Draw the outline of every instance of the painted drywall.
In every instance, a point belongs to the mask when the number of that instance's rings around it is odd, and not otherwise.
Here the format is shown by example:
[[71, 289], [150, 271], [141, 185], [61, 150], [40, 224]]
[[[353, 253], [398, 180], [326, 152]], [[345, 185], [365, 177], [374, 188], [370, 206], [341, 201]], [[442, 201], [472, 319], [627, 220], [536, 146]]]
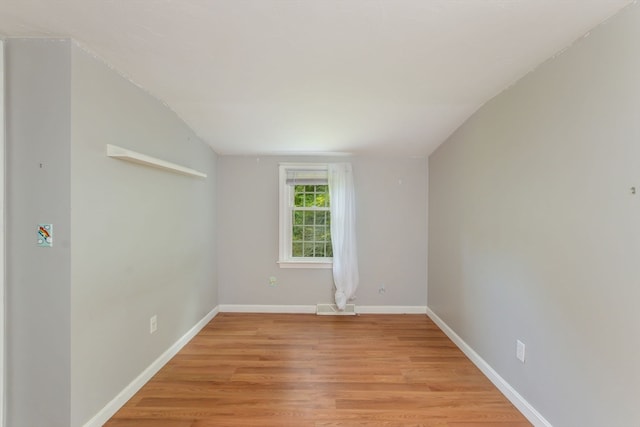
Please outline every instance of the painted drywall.
[[[70, 293], [71, 289], [70, 254], [70, 42], [63, 40], [5, 40], [6, 56], [6, 184], [7, 215], [6, 220], [7, 255], [6, 282], [6, 373], [6, 426], [17, 427], [47, 426], [64, 427], [70, 426]], [[54, 227], [54, 247], [46, 248], [36, 247], [36, 231], [38, 223], [52, 223]]]
[[[18, 427], [45, 426], [80, 427], [106, 405], [158, 357], [217, 306], [216, 229], [216, 154], [165, 106], [68, 40], [32, 39], [10, 39], [6, 43], [7, 270], [6, 290], [7, 396], [7, 425]], [[209, 175], [206, 179], [189, 177], [107, 158], [106, 143], [114, 143], [203, 171]], [[36, 226], [40, 223], [54, 223], [54, 247], [44, 249], [36, 246]], [[158, 331], [151, 336], [149, 332], [149, 317], [158, 316]]]
[[[71, 297], [72, 425], [81, 425], [97, 413], [149, 365], [217, 305], [216, 234], [216, 155], [173, 113], [155, 99], [123, 78], [100, 61], [74, 45], [72, 49], [71, 108], [71, 186], [73, 244], [71, 253], [72, 279]], [[106, 157], [106, 144], [113, 144], [205, 172], [209, 176], [205, 179], [186, 176]], [[157, 315], [158, 329], [152, 336], [148, 331], [151, 315]]]
[[[329, 157], [299, 157], [277, 156], [256, 157], [242, 156], [221, 156], [219, 160], [218, 179], [219, 257], [219, 296], [221, 304], [260, 305], [310, 305], [333, 302], [333, 283], [331, 269], [287, 269], [278, 267], [278, 162], [337, 162], [350, 161], [353, 166], [356, 191], [357, 229], [360, 281], [355, 303], [359, 305], [382, 306], [424, 306], [426, 302], [426, 219], [427, 161], [423, 158]], [[272, 276], [277, 278], [277, 286], [271, 286], [268, 279]], [[381, 294], [377, 291], [383, 283], [387, 291]]]
[[[440, 317], [554, 426], [630, 427], [640, 425], [637, 386], [640, 382], [638, 302], [640, 298], [638, 271], [640, 248], [640, 194], [632, 195], [630, 187], [640, 187], [640, 86], [637, 81], [640, 74], [640, 5], [631, 6], [484, 106], [429, 158], [429, 307]], [[516, 338], [526, 344], [526, 364], [516, 360]]]

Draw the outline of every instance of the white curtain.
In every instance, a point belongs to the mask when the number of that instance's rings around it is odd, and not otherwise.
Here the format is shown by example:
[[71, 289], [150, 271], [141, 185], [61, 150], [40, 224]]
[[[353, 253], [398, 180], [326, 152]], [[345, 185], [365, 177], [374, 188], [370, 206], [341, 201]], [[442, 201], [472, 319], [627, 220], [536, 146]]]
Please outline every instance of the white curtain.
[[355, 226], [355, 198], [351, 163], [328, 164], [328, 180], [330, 199], [331, 231], [333, 254], [333, 276], [336, 289], [335, 296], [336, 304], [339, 310], [344, 310], [347, 302], [355, 297], [355, 293], [359, 282]]

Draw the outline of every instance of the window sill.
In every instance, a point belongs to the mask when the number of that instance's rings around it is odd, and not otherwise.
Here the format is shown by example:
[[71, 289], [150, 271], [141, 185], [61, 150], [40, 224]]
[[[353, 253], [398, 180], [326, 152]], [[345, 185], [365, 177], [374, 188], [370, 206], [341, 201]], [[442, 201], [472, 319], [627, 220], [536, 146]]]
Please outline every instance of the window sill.
[[282, 268], [297, 268], [320, 269], [332, 269], [333, 265], [332, 261], [310, 261], [306, 260], [302, 261], [287, 260], [285, 261], [278, 261], [279, 267]]

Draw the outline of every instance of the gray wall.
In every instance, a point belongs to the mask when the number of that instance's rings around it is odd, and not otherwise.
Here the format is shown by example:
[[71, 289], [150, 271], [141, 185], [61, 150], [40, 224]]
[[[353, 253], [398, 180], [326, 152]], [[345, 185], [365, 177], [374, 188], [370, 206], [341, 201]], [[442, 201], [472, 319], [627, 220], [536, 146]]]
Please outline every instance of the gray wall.
[[[182, 121], [158, 101], [67, 40], [9, 39], [6, 46], [7, 63], [7, 425], [14, 427], [50, 426], [55, 427], [81, 426], [88, 421], [156, 359], [217, 305], [216, 167], [217, 157]], [[204, 171], [210, 176], [206, 179], [192, 178], [105, 157], [108, 142]], [[36, 224], [54, 223], [54, 248], [36, 248]], [[158, 315], [158, 332], [149, 335], [149, 317]]]
[[[391, 306], [424, 306], [426, 302], [426, 218], [427, 166], [426, 159], [358, 157], [268, 157], [221, 156], [219, 160], [219, 201], [218, 206], [219, 224], [220, 304], [292, 305], [310, 305], [333, 302], [333, 285], [331, 269], [280, 269], [276, 263], [278, 256], [278, 162], [336, 162], [349, 161], [353, 164], [357, 203], [357, 230], [359, 257], [360, 285], [357, 294], [356, 305]], [[269, 286], [269, 276], [276, 276], [278, 285], [274, 287]], [[387, 293], [379, 294], [377, 290], [384, 283]]]
[[[554, 426], [640, 426], [640, 411], [637, 388], [640, 383], [640, 325], [638, 321], [640, 233], [640, 195], [630, 195], [630, 186], [640, 186], [640, 84], [640, 7], [636, 3], [484, 106], [429, 158], [429, 306]], [[528, 346], [525, 365], [515, 359], [515, 339], [520, 339]]]
[[[217, 305], [216, 234], [216, 155], [173, 113], [152, 97], [74, 45], [72, 53], [71, 110], [71, 185], [73, 245], [71, 254], [72, 276], [71, 300], [72, 426], [84, 423], [101, 409], [151, 363]], [[111, 143], [208, 173], [206, 179], [185, 176], [105, 157], [105, 145]], [[154, 313], [158, 319], [158, 330], [152, 336], [149, 332], [149, 320]]]
[[[14, 427], [48, 426], [55, 427], [69, 427], [70, 420], [70, 180], [70, 42], [62, 40], [11, 40], [6, 41], [7, 181], [7, 232], [6, 305], [7, 383], [7, 425]], [[54, 246], [49, 248], [36, 247], [36, 228], [38, 223], [54, 223]]]

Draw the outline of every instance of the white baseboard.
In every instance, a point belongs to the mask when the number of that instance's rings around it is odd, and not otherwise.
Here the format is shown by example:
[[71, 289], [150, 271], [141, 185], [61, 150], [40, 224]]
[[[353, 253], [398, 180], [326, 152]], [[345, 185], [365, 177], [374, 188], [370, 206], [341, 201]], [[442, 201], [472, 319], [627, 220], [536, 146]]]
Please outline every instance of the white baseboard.
[[426, 314], [426, 306], [360, 306], [356, 305], [356, 312], [359, 314]]
[[[253, 313], [296, 313], [315, 314], [317, 309], [317, 305], [251, 305], [229, 304], [224, 304], [219, 306], [220, 312]], [[426, 306], [362, 306], [355, 304], [355, 312], [358, 314], [426, 314]]]
[[218, 314], [220, 308], [216, 307], [202, 319], [160, 356], [100, 411], [94, 417], [84, 424], [84, 427], [101, 427], [138, 391], [174, 356]]
[[303, 314], [316, 314], [316, 305], [253, 305], [231, 304], [223, 304], [219, 306], [220, 312], [241, 313], [280, 313]]
[[438, 316], [427, 306], [426, 314], [460, 349], [507, 398], [535, 427], [552, 427], [552, 425], [502, 377]]

